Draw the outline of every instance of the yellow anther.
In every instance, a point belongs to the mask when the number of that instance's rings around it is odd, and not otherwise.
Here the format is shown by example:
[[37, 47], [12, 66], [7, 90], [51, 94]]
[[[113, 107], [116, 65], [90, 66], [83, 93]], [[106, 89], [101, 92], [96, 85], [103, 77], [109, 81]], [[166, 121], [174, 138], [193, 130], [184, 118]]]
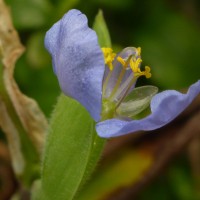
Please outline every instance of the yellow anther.
[[151, 76], [150, 70], [151, 70], [149, 66], [145, 66], [145, 70], [143, 71], [141, 71], [140, 66], [141, 62], [142, 62], [141, 58], [139, 58], [135, 61], [132, 60], [134, 59], [131, 59], [130, 64], [130, 66], [133, 72], [134, 72], [134, 76], [137, 77], [139, 77], [143, 75], [147, 78], [150, 78]]
[[124, 59], [118, 56], [117, 59], [117, 61], [121, 63], [123, 67], [125, 64], [125, 63]]
[[135, 61], [134, 62], [132, 58], [130, 62], [130, 66], [133, 72], [136, 73], [141, 70], [140, 69], [139, 67], [142, 61], [142, 60], [143, 59], [139, 58]]
[[150, 70], [151, 72], [151, 70], [149, 66], [145, 66], [144, 76], [145, 74], [146, 78], [150, 78], [151, 76]]
[[146, 78], [150, 78], [151, 76], [150, 70], [151, 70], [149, 66], [145, 66], [145, 70], [143, 71], [142, 72], [139, 67], [138, 70], [136, 73], [134, 73], [135, 78], [136, 77], [145, 76]]
[[141, 54], [141, 47], [137, 47], [139, 48], [136, 48], [138, 53], [138, 56], [142, 55]]
[[105, 63], [109, 68], [111, 72], [113, 69], [113, 64], [112, 63], [116, 55], [111, 48], [102, 48], [102, 51], [104, 55], [104, 61]]
[[117, 58], [118, 62], [120, 62], [124, 68], [125, 69], [129, 66], [130, 62], [131, 61], [133, 56], [132, 55], [127, 58], [129, 59], [124, 59], [119, 56]]

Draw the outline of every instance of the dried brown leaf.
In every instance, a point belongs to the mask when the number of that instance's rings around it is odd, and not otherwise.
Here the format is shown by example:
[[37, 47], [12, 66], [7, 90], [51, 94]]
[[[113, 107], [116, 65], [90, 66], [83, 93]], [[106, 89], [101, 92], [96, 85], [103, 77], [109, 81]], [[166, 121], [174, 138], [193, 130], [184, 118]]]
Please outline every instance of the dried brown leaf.
[[[0, 0], [0, 45], [2, 50], [3, 56], [2, 60], [3, 66], [3, 79], [5, 88], [9, 97], [20, 120], [24, 128], [29, 135], [32, 141], [36, 147], [38, 151], [41, 151], [41, 147], [43, 146], [44, 137], [44, 133], [46, 132], [47, 127], [47, 123], [46, 119], [44, 115], [37, 104], [34, 100], [24, 95], [20, 90], [13, 77], [13, 74], [16, 60], [19, 58], [24, 51], [24, 48], [20, 41], [18, 34], [13, 26], [12, 22], [9, 8], [4, 4], [3, 0]], [[3, 124], [1, 122], [2, 129], [6, 130], [6, 126], [10, 126], [8, 122]]]

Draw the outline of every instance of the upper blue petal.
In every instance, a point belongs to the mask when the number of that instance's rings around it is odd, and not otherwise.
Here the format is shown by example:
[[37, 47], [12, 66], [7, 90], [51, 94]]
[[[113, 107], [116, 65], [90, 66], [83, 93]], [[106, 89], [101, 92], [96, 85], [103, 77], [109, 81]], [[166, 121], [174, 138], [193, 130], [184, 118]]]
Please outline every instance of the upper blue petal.
[[53, 25], [51, 29], [46, 33], [45, 40], [45, 45], [47, 49], [51, 55], [55, 74], [56, 74], [61, 88], [64, 93], [69, 96], [77, 100], [88, 110], [95, 121], [99, 121], [100, 119], [102, 99], [102, 83], [105, 66], [104, 65], [104, 58], [100, 46], [98, 45], [98, 41], [96, 33], [91, 29], [88, 26], [87, 20], [86, 16], [79, 11], [73, 9], [63, 16], [63, 18]]
[[151, 105], [151, 109], [152, 113], [147, 117], [140, 120], [125, 121], [116, 119], [107, 120], [102, 122], [100, 122], [96, 125], [96, 129], [99, 136], [107, 138], [114, 137], [130, 133], [141, 130], [153, 130], [161, 127], [165, 125], [171, 121], [181, 113], [193, 100], [200, 92], [200, 80], [195, 83], [195, 84], [191, 85], [187, 93], [183, 94], [174, 90], [169, 90], [159, 93], [152, 98]]

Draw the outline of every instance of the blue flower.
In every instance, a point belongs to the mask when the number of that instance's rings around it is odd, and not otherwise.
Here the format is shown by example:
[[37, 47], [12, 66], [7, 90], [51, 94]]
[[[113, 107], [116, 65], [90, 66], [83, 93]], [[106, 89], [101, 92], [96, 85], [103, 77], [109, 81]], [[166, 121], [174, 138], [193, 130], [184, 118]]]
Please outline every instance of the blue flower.
[[[86, 108], [97, 123], [96, 130], [100, 137], [108, 138], [122, 135], [134, 132], [140, 130], [153, 130], [162, 127], [171, 121], [181, 113], [193, 100], [200, 92], [200, 80], [191, 85], [187, 93], [183, 94], [173, 90], [169, 90], [156, 94], [158, 90], [155, 86], [146, 86], [135, 88], [136, 81], [140, 76], [151, 77], [150, 69], [147, 65], [144, 70], [141, 70], [141, 49], [132, 47], [125, 48], [122, 52], [116, 54], [109, 48], [100, 48], [96, 33], [88, 27], [86, 16], [77, 10], [73, 9], [63, 16], [63, 18], [53, 25], [51, 29], [46, 34], [45, 41], [45, 45], [52, 57], [53, 67], [63, 93], [77, 100]], [[141, 114], [150, 112], [146, 117], [141, 118]]]

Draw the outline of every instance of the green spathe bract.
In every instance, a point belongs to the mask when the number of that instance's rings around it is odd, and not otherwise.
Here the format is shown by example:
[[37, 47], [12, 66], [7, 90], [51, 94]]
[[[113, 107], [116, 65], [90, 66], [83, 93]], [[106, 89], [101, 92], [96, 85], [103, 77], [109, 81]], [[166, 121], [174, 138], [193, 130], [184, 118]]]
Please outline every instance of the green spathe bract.
[[94, 122], [93, 120], [83, 106], [76, 101], [68, 97], [61, 95], [56, 106], [51, 120], [49, 132], [47, 136], [47, 141], [45, 147], [42, 169], [41, 187], [35, 199], [49, 200], [58, 199], [60, 200], [73, 199], [76, 193], [84, 184], [88, 177], [91, 173], [98, 159], [104, 144], [105, 140], [98, 137], [94, 129]]

